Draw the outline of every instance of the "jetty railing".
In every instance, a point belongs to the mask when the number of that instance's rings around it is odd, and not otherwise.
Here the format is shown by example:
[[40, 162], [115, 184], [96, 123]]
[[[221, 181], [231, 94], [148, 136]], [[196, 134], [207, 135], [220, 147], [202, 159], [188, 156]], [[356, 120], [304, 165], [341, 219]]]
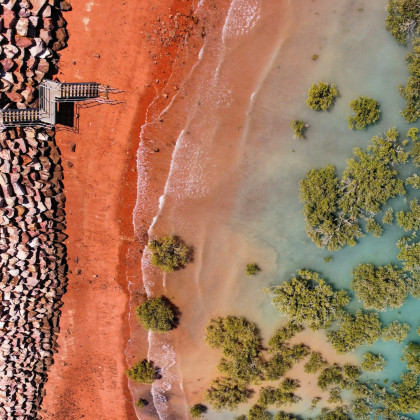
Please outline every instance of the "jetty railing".
[[36, 126], [48, 128], [54, 127], [57, 123], [57, 104], [62, 103], [78, 103], [80, 108], [80, 103], [86, 103], [86, 107], [104, 104], [109, 104], [113, 105], [118, 104], [125, 103], [125, 101], [110, 99], [110, 94], [115, 94], [122, 93], [123, 91], [93, 82], [77, 83], [62, 83], [57, 81], [45, 80], [39, 86], [39, 108], [21, 109], [6, 109], [0, 110], [0, 129], [5, 128], [10, 128], [18, 126]]

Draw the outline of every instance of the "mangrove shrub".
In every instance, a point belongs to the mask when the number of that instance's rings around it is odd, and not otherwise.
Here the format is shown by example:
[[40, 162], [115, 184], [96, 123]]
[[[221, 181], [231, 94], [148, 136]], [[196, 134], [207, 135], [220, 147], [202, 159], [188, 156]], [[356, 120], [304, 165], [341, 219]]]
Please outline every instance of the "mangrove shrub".
[[266, 408], [256, 404], [257, 405], [252, 406], [248, 413], [248, 415], [247, 419], [250, 420], [271, 420], [273, 415], [264, 409]]
[[355, 129], [362, 130], [367, 126], [374, 123], [379, 119], [380, 115], [379, 104], [374, 99], [367, 97], [360, 96], [356, 99], [352, 100], [349, 105], [353, 112], [353, 114], [348, 117], [348, 125], [350, 129]]
[[285, 314], [297, 323], [306, 325], [313, 330], [315, 330], [328, 327], [336, 317], [338, 312], [341, 308], [349, 303], [349, 295], [343, 290], [334, 292], [331, 286], [329, 285], [315, 272], [307, 270], [299, 270], [297, 276], [274, 287], [267, 290], [272, 296], [274, 306], [281, 312]]
[[246, 264], [246, 275], [249, 276], [253, 276], [257, 274], [260, 270], [259, 266], [256, 263]]
[[292, 128], [294, 134], [293, 135], [294, 138], [299, 139], [304, 139], [304, 134], [305, 128], [307, 128], [309, 126], [300, 120], [292, 120], [290, 124], [290, 128]]
[[420, 116], [420, 37], [418, 37], [413, 40], [413, 48], [412, 52], [407, 54], [406, 59], [410, 75], [405, 85], [400, 85], [399, 89], [401, 96], [406, 100], [406, 106], [401, 112], [401, 114], [407, 122], [411, 123], [416, 121]]
[[235, 358], [240, 358], [245, 356], [258, 357], [261, 345], [261, 339], [256, 325], [241, 317], [228, 316], [223, 318], [219, 317], [211, 320], [207, 327], [206, 342], [212, 347], [221, 349], [224, 355]]
[[402, 323], [398, 321], [393, 321], [382, 329], [382, 335], [381, 337], [383, 341], [389, 341], [393, 340], [400, 343], [405, 339], [407, 335], [410, 330], [410, 325], [406, 323]]
[[136, 404], [135, 404], [138, 408], [142, 408], [146, 407], [149, 403], [146, 399], [140, 398], [136, 401]]
[[289, 347], [285, 345], [278, 348], [276, 353], [267, 361], [264, 364], [264, 378], [268, 380], [275, 380], [279, 379], [292, 367], [294, 363], [297, 363], [303, 359], [309, 354], [310, 350], [306, 345], [302, 344], [298, 344]]
[[276, 407], [280, 407], [286, 405], [290, 405], [298, 402], [301, 398], [294, 394], [294, 392], [299, 386], [298, 382], [294, 380], [289, 379], [285, 379], [279, 387], [275, 388], [271, 386], [261, 388], [258, 401], [258, 405], [265, 408], [270, 405], [275, 405]]
[[279, 412], [275, 415], [274, 420], [298, 420], [298, 418], [293, 416], [293, 415], [283, 412]]
[[306, 101], [307, 106], [312, 109], [317, 111], [320, 110], [328, 110], [336, 96], [338, 96], [338, 91], [335, 84], [330, 85], [324, 82], [320, 82], [317, 84], [313, 84], [308, 91], [308, 97]]
[[364, 357], [361, 366], [363, 370], [367, 371], [374, 372], [380, 371], [384, 369], [386, 365], [386, 362], [384, 358], [379, 354], [375, 354], [368, 352], [363, 355], [365, 356]]
[[157, 370], [153, 363], [148, 361], [145, 359], [136, 364], [131, 368], [126, 371], [127, 376], [132, 380], [140, 383], [147, 384], [151, 384], [156, 379], [157, 375]]
[[389, 264], [385, 266], [376, 267], [371, 264], [361, 264], [353, 272], [353, 278], [351, 285], [357, 297], [363, 304], [366, 309], [375, 309], [383, 312], [389, 308], [393, 309], [401, 307], [405, 302], [409, 288], [406, 277], [400, 269]]
[[190, 410], [191, 417], [195, 418], [199, 418], [207, 411], [207, 407], [205, 405], [198, 403], [191, 407]]
[[359, 148], [354, 148], [353, 153], [357, 159], [349, 159], [341, 181], [342, 195], [339, 201], [339, 205], [343, 212], [353, 217], [357, 217], [360, 213], [365, 212], [372, 214], [378, 213], [383, 205], [391, 198], [405, 194], [404, 182], [397, 178], [397, 171], [391, 168], [390, 163], [375, 153], [366, 152]]
[[403, 269], [410, 272], [413, 279], [420, 281], [420, 242], [416, 241], [416, 237], [414, 233], [412, 237], [403, 237], [397, 242], [397, 246], [400, 252], [397, 257], [398, 259], [403, 261]]
[[342, 386], [344, 380], [342, 372], [342, 368], [337, 364], [333, 365], [325, 368], [320, 374], [318, 378], [318, 385], [322, 390], [326, 390], [328, 387], [337, 385]]
[[290, 321], [278, 329], [274, 335], [270, 338], [269, 342], [269, 346], [271, 349], [278, 350], [282, 348], [284, 344], [304, 329], [303, 325], [297, 323], [293, 321]]
[[408, 37], [416, 33], [420, 33], [420, 3], [416, 0], [389, 0], [387, 8], [388, 14], [386, 21], [386, 28], [396, 39], [399, 43], [404, 44], [406, 43]]
[[247, 383], [259, 381], [263, 374], [263, 364], [260, 357], [261, 343], [261, 339], [256, 325], [248, 321], [244, 318], [229, 316], [221, 319], [221, 317], [211, 320], [207, 328], [206, 342], [212, 347], [219, 348], [227, 358], [222, 358], [218, 366], [218, 370], [232, 378]]
[[410, 152], [410, 156], [413, 160], [414, 166], [419, 167], [420, 167], [420, 144], [419, 131], [420, 130], [415, 127], [413, 127], [408, 130], [407, 136], [411, 138], [413, 144]]
[[381, 323], [377, 313], [367, 313], [359, 310], [355, 315], [348, 313], [343, 313], [338, 323], [339, 329], [335, 331], [329, 331], [327, 334], [328, 338], [332, 345], [338, 353], [346, 353], [351, 351], [364, 344], [370, 345], [377, 341], [381, 333]]
[[348, 381], [352, 382], [357, 380], [361, 374], [361, 372], [360, 368], [354, 365], [350, 364], [345, 364], [343, 367], [344, 376], [345, 376]]
[[397, 224], [401, 227], [406, 231], [416, 230], [415, 231], [419, 230], [420, 226], [420, 206], [417, 199], [410, 200], [410, 211], [404, 212], [405, 211], [400, 211], [396, 213], [396, 218]]
[[153, 265], [158, 267], [165, 272], [171, 272], [177, 269], [183, 268], [190, 260], [191, 254], [191, 248], [186, 245], [178, 236], [167, 236], [159, 239], [149, 240], [148, 247], [151, 252], [151, 258], [150, 260]]
[[342, 406], [334, 409], [331, 409], [323, 408], [318, 416], [315, 417], [315, 420], [349, 420], [351, 419], [348, 414], [348, 409], [346, 406]]
[[177, 325], [177, 309], [165, 296], [161, 296], [159, 297], [151, 298], [141, 304], [136, 310], [137, 317], [145, 329], [151, 330], [157, 332], [166, 332], [176, 327]]
[[235, 410], [240, 403], [246, 402], [253, 392], [247, 388], [245, 384], [231, 378], [220, 377], [212, 381], [209, 388], [204, 395], [205, 400], [211, 404], [216, 411], [220, 411], [226, 409], [231, 410]]
[[[382, 217], [382, 222], [383, 224], [387, 224], [391, 225], [393, 224], [394, 212], [392, 208], [388, 208], [384, 214], [383, 219]], [[407, 184], [407, 181], [406, 182]]]
[[312, 352], [310, 357], [308, 361], [305, 363], [304, 367], [304, 371], [307, 373], [316, 373], [321, 369], [325, 367], [328, 364], [326, 360], [324, 360], [320, 352]]
[[342, 402], [341, 392], [340, 388], [336, 387], [334, 388], [332, 388], [329, 392], [329, 396], [327, 402], [333, 404]]
[[419, 176], [416, 174], [413, 175], [407, 178], [405, 184], [410, 186], [415, 189], [420, 189], [420, 176]]
[[372, 217], [371, 217], [366, 220], [366, 232], [371, 233], [372, 233], [374, 237], [379, 237], [383, 234], [383, 230], [380, 224], [376, 222], [374, 218]]
[[418, 383], [418, 375], [413, 373], [409, 372], [401, 375], [401, 382], [392, 384], [391, 387], [394, 393], [388, 393], [386, 394], [383, 402], [384, 408], [379, 411], [383, 418], [397, 419], [401, 418], [399, 413], [416, 414], [420, 411], [420, 387]]
[[321, 169], [311, 169], [303, 180], [300, 181], [300, 201], [304, 204], [303, 211], [306, 223], [306, 231], [308, 235], [317, 246], [321, 248], [326, 246], [329, 251], [335, 251], [346, 245], [356, 245], [356, 238], [363, 236], [359, 226], [355, 218], [348, 218], [344, 214], [339, 212], [338, 203], [341, 196], [341, 191], [335, 169], [333, 165], [329, 165]]
[[246, 354], [242, 356], [238, 356], [234, 358], [222, 358], [217, 367], [219, 371], [229, 377], [248, 383], [255, 382], [259, 382], [263, 376], [263, 372], [264, 366], [263, 361], [258, 357], [253, 357]]
[[404, 347], [403, 351], [403, 355], [401, 359], [402, 361], [406, 361], [409, 370], [416, 375], [420, 375], [420, 344], [418, 344], [413, 342], [408, 345], [409, 346]]
[[359, 223], [360, 219], [368, 219], [367, 229], [378, 236], [382, 233], [382, 228], [372, 218], [390, 198], [405, 194], [404, 182], [397, 177], [398, 173], [393, 167], [398, 164], [407, 162], [413, 151], [408, 152], [404, 150], [404, 142], [399, 142], [399, 133], [394, 127], [386, 132], [386, 136], [373, 136], [366, 152], [360, 148], [353, 148], [354, 159], [348, 160], [341, 180], [338, 179], [334, 166], [330, 165], [320, 169], [311, 169], [300, 183], [300, 200], [303, 204], [303, 213], [305, 218], [307, 234], [318, 247], [322, 248], [327, 247], [331, 251], [335, 251], [346, 245], [356, 245], [356, 239], [363, 236]]

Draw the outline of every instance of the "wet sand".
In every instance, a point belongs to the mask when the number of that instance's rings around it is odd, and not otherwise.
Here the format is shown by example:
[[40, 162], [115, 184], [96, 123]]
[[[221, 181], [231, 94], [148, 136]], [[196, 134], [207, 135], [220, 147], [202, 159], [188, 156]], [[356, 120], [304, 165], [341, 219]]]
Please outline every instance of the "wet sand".
[[[261, 4], [259, 21], [248, 13], [233, 18], [231, 25], [220, 28], [229, 13], [227, 4], [217, 4], [218, 15], [208, 17], [212, 23], [200, 63], [178, 99], [168, 111], [159, 134], [149, 127], [150, 138], [158, 138], [164, 133], [168, 139], [177, 138], [177, 145], [161, 205], [150, 234], [157, 236], [177, 234], [194, 247], [194, 262], [178, 272], [163, 275], [148, 263], [147, 254], [143, 259], [143, 274], [146, 280], [146, 289], [150, 295], [166, 294], [181, 310], [181, 323], [175, 331], [163, 335], [151, 334], [149, 355], [163, 371], [163, 378], [153, 384], [154, 398], [163, 419], [187, 418], [187, 408], [202, 401], [203, 393], [212, 379], [219, 375], [216, 366], [220, 358], [220, 352], [209, 349], [204, 340], [206, 326], [211, 317], [231, 315], [245, 316], [261, 327], [264, 338], [268, 339], [280, 322], [279, 315], [269, 304], [269, 299], [261, 290], [276, 278], [278, 258], [272, 247], [249, 234], [250, 226], [239, 224], [237, 213], [246, 200], [254, 214], [264, 208], [266, 202], [256, 200], [257, 192], [251, 190], [251, 182], [243, 188], [250, 193], [247, 198], [242, 191], [238, 193], [238, 185], [255, 172], [254, 157], [249, 151], [252, 142], [258, 143], [258, 153], [264, 153], [269, 141], [263, 129], [268, 121], [264, 114], [271, 114], [271, 108], [260, 108], [260, 119], [255, 117], [261, 104], [255, 105], [267, 73], [278, 72], [279, 78], [270, 87], [279, 97], [296, 100], [301, 93], [305, 94], [312, 77], [307, 67], [316, 68], [312, 58], [313, 50], [308, 48], [304, 53], [297, 56], [295, 38], [303, 19], [310, 28], [329, 5], [325, 1], [315, 10], [308, 1], [304, 15], [289, 2], [285, 1], [275, 6], [267, 2]], [[244, 268], [251, 261], [259, 261], [264, 269], [254, 280], [245, 277]], [[315, 387], [313, 380], [300, 390], [309, 401]], [[291, 136], [288, 130], [286, 136], [275, 136], [279, 144], [289, 148]], [[220, 414], [209, 410], [207, 418], [230, 418], [227, 413]], [[325, 337], [318, 335], [314, 348], [325, 348]], [[298, 366], [290, 375], [299, 378], [303, 377], [302, 366]], [[256, 22], [253, 30], [244, 34], [247, 22]], [[332, 349], [328, 349], [327, 360], [335, 362]], [[255, 126], [250, 128], [250, 119], [262, 130], [257, 135]], [[279, 112], [278, 120], [290, 110], [286, 108]], [[311, 31], [305, 31], [304, 38], [315, 37]], [[313, 43], [317, 48], [322, 39], [317, 36]], [[281, 236], [276, 224], [269, 228]], [[278, 185], [271, 190], [276, 195]], [[300, 47], [304, 42], [299, 39], [297, 43]], [[306, 337], [310, 343], [315, 337]], [[303, 83], [297, 87], [296, 80]], [[284, 62], [278, 62], [285, 55]], [[268, 171], [274, 168], [263, 167]]]
[[[146, 288], [151, 295], [165, 294], [180, 308], [182, 315], [180, 326], [174, 331], [165, 335], [153, 334], [150, 343], [150, 356], [163, 371], [163, 379], [153, 384], [154, 396], [162, 419], [188, 418], [187, 408], [202, 400], [202, 392], [217, 373], [216, 368], [220, 353], [209, 350], [203, 339], [206, 324], [212, 316], [241, 313], [242, 303], [232, 304], [238, 294], [234, 280], [238, 273], [232, 263], [232, 253], [240, 254], [250, 246], [241, 235], [235, 235], [227, 226], [235, 203], [238, 169], [242, 159], [243, 147], [242, 141], [246, 128], [246, 117], [252, 110], [252, 95], [264, 73], [265, 65], [270, 66], [270, 54], [276, 41], [288, 29], [286, 12], [283, 19], [278, 19], [280, 12], [288, 9], [282, 4], [268, 12], [264, 9], [257, 28], [260, 38], [251, 32], [245, 40], [236, 41], [236, 22], [224, 27], [223, 23], [229, 13], [229, 5], [218, 3], [216, 12], [208, 14], [211, 28], [201, 60], [180, 96], [166, 114], [163, 128], [167, 138], [177, 138], [177, 145], [160, 210], [151, 230], [152, 235], [178, 234], [194, 247], [194, 262], [184, 270], [164, 276], [148, 264], [147, 255], [143, 260], [143, 273], [147, 281]], [[159, 395], [165, 395], [169, 403], [160, 403]], [[178, 132], [171, 132], [165, 124], [178, 128]], [[250, 55], [254, 58], [252, 64], [248, 63]], [[227, 44], [220, 42], [225, 36]]]
[[[50, 372], [41, 413], [43, 419], [136, 419], [125, 371], [128, 365], [123, 353], [129, 338], [127, 281], [140, 282], [140, 251], [146, 240], [144, 236], [157, 207], [157, 201], [163, 190], [165, 175], [168, 171], [173, 145], [156, 144], [145, 157], [145, 161], [152, 161], [153, 169], [149, 175], [148, 201], [150, 212], [143, 214], [144, 228], [138, 241], [133, 231], [132, 214], [137, 192], [136, 152], [138, 148], [140, 127], [145, 122], [147, 107], [165, 88], [174, 55], [183, 49], [184, 32], [181, 24], [174, 42], [167, 42], [167, 38], [156, 32], [156, 23], [166, 16], [181, 11], [188, 15], [192, 2], [166, 2], [157, 6], [152, 0], [143, 2], [127, 1], [112, 5], [105, 1], [87, 2], [80, 0], [72, 0], [73, 11], [66, 15], [70, 37], [68, 48], [62, 51], [58, 77], [61, 82], [89, 81], [102, 83], [126, 91], [111, 99], [123, 99], [125, 104], [103, 106], [80, 110], [80, 130], [78, 134], [62, 131], [57, 134], [57, 143], [61, 150], [65, 175], [64, 183], [66, 198], [69, 270], [68, 290], [63, 299], [62, 315], [60, 320], [59, 349]], [[168, 94], [154, 104], [157, 109], [170, 99], [172, 85]], [[139, 355], [148, 349], [145, 345], [138, 349]]]

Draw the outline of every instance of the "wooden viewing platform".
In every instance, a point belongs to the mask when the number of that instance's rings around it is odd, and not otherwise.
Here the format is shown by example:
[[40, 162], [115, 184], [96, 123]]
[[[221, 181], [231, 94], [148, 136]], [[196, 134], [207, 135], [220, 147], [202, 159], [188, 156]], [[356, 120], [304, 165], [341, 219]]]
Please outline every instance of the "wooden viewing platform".
[[44, 80], [39, 86], [39, 108], [35, 109], [6, 109], [0, 110], [0, 129], [18, 126], [38, 126], [51, 128], [57, 124], [57, 105], [60, 103], [68, 103], [85, 102], [92, 105], [105, 103], [114, 104], [123, 103], [124, 101], [109, 100], [109, 94], [119, 93], [122, 91], [96, 83], [91, 82], [83, 83], [65, 83], [49, 80]]

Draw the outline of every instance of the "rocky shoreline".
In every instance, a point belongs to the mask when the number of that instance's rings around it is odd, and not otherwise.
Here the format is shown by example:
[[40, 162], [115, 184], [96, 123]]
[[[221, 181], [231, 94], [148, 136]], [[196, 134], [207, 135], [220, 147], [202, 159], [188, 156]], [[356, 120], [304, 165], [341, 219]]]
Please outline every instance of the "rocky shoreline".
[[52, 362], [58, 328], [60, 299], [65, 290], [67, 268], [65, 247], [62, 243], [66, 236], [61, 232], [65, 227], [64, 198], [61, 181], [62, 175], [59, 152], [54, 143], [53, 132], [27, 128], [19, 130], [13, 129], [0, 133], [0, 183], [1, 187], [0, 210], [0, 242], [2, 279], [0, 283], [1, 301], [0, 329], [1, 333], [0, 358], [0, 406], [6, 418], [31, 418], [35, 416], [42, 399], [42, 386], [47, 376], [47, 371]]
[[58, 71], [58, 64], [59, 58], [56, 52], [65, 48], [68, 37], [65, 20], [62, 16], [61, 10], [70, 10], [70, 5], [67, 1], [41, 0], [1, 0], [0, 5], [0, 68], [1, 72], [0, 99], [0, 105], [2, 109], [9, 101], [13, 104], [12, 108], [19, 108], [38, 107], [36, 86], [46, 77], [50, 77]]
[[[0, 318], [0, 413], [3, 419], [25, 419], [36, 418], [43, 396], [43, 387], [56, 350], [56, 342], [62, 295], [65, 291], [67, 280], [67, 269], [65, 240], [65, 199], [62, 182], [63, 172], [59, 150], [55, 143], [55, 131], [43, 128], [23, 127], [0, 130], [0, 269], [1, 273], [0, 290], [1, 303]], [[58, 70], [58, 51], [65, 47], [67, 38], [66, 23], [61, 12], [70, 9], [68, 1], [40, 0], [1, 0], [0, 5], [0, 108], [38, 108], [37, 86], [45, 78], [51, 78]]]

